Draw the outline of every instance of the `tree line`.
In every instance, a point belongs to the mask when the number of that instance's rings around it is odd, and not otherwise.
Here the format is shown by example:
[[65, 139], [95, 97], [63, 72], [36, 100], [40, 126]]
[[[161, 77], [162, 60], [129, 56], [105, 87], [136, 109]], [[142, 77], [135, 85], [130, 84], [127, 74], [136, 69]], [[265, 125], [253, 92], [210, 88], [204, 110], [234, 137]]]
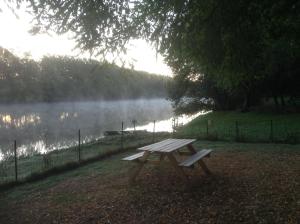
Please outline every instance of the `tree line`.
[[[169, 30], [169, 35], [173, 37], [167, 39], [161, 50], [167, 54], [167, 61], [175, 70], [176, 76], [171, 96], [177, 107], [177, 111], [192, 111], [198, 108], [206, 108], [218, 110], [236, 110], [247, 111], [254, 107], [261, 106], [267, 103], [274, 105], [279, 110], [290, 108], [294, 111], [299, 110], [300, 102], [300, 38], [300, 13], [300, 1], [271, 1], [267, 0], [261, 1], [251, 0], [226, 2], [218, 0], [210, 1], [181, 1], [187, 3], [180, 6], [183, 13], [178, 13], [176, 17], [180, 22], [180, 26], [174, 19]], [[167, 6], [168, 11], [173, 7]]]
[[[177, 112], [191, 111], [205, 108], [221, 110], [233, 110], [237, 109], [245, 111], [267, 99], [272, 99], [277, 108], [285, 108], [287, 104], [299, 106], [300, 90], [299, 66], [300, 62], [300, 1], [294, 0], [234, 0], [230, 1], [218, 0], [187, 0], [165, 1], [148, 0], [136, 1], [125, 0], [95, 1], [85, 0], [81, 1], [63, 0], [28, 0], [28, 4], [36, 18], [36, 26], [32, 28], [32, 33], [45, 32], [49, 29], [58, 33], [73, 32], [78, 48], [104, 55], [108, 52], [118, 52], [123, 51], [130, 40], [140, 38], [145, 39], [156, 46], [157, 51], [163, 55], [167, 64], [172, 68], [175, 75], [173, 85], [170, 89], [170, 99], [174, 102]], [[24, 0], [12, 0], [11, 4], [24, 2]]]
[[170, 79], [166, 77], [145, 72], [119, 67], [117, 65], [104, 62], [103, 63], [93, 60], [79, 59], [72, 57], [61, 56], [59, 57], [54, 56], [44, 57], [40, 61], [36, 61], [26, 58], [19, 58], [4, 48], [0, 48], [0, 103], [25, 102], [44, 102], [63, 101], [86, 100], [96, 100], [103, 99], [107, 100], [145, 98], [167, 97], [166, 86]]

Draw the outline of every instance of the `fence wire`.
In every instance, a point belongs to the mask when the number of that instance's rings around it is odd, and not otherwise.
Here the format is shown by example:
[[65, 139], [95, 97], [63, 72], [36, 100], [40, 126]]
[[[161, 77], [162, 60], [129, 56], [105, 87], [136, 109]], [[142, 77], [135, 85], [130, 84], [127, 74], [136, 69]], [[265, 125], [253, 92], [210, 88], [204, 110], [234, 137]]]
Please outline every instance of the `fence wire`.
[[[168, 137], [166, 133], [156, 137], [154, 134], [155, 130], [155, 126], [153, 124], [153, 133], [142, 130], [133, 130], [127, 131], [126, 128], [132, 128], [132, 122], [123, 122], [118, 130], [108, 131], [104, 135], [100, 132], [97, 136], [94, 129], [85, 128], [77, 130], [72, 136], [69, 132], [67, 136], [59, 135], [43, 135], [42, 143], [33, 146], [28, 143], [27, 148], [16, 140], [16, 146], [13, 142], [5, 151], [5, 152], [0, 159], [0, 186], [33, 178], [38, 175], [42, 175], [57, 168], [63, 169], [76, 164], [100, 157], [106, 154], [116, 152], [126, 148], [137, 147], [142, 145], [149, 144], [156, 140], [160, 140], [166, 137]], [[149, 121], [139, 122], [142, 123], [149, 123]], [[134, 123], [134, 129], [137, 122], [136, 120]], [[60, 144], [52, 143], [56, 142]]]
[[[291, 143], [299, 143], [300, 135], [300, 131], [298, 125], [285, 123], [282, 121], [267, 120], [254, 122], [246, 122], [236, 121], [229, 125], [225, 125], [221, 123], [217, 123], [212, 120], [207, 120], [203, 125], [199, 125], [190, 133], [181, 132], [176, 122], [171, 121], [174, 129], [173, 133], [157, 133], [155, 126], [155, 121], [150, 122], [153, 128], [151, 131], [135, 130], [135, 126], [139, 122], [135, 120], [121, 123], [118, 130], [108, 131], [104, 132], [104, 136], [100, 133], [96, 135], [95, 129], [91, 130], [86, 127], [69, 133], [67, 137], [62, 135], [63, 134], [50, 136], [44, 135], [43, 144], [28, 148], [29, 154], [24, 153], [24, 147], [16, 140], [16, 148], [13, 141], [2, 156], [0, 163], [0, 186], [32, 178], [37, 175], [41, 175], [57, 168], [66, 168], [69, 166], [100, 157], [108, 153], [116, 152], [126, 148], [132, 148], [144, 145], [170, 137], [185, 138], [193, 138], [211, 140], [219, 140], [245, 142], [268, 142]], [[61, 144], [54, 144], [49, 142], [58, 142]], [[149, 121], [139, 123], [149, 124]]]

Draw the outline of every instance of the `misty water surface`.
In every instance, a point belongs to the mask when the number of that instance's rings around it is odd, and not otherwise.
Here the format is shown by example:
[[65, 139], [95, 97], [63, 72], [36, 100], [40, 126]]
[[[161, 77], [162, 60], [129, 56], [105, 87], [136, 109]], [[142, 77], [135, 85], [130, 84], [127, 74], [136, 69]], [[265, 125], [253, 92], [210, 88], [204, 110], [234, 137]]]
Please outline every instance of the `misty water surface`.
[[5, 105], [0, 105], [0, 145], [2, 154], [12, 149], [13, 141], [17, 140], [18, 149], [19, 153], [28, 154], [35, 152], [44, 152], [55, 149], [69, 146], [77, 142], [78, 130], [80, 128], [83, 141], [88, 141], [103, 136], [104, 131], [113, 130], [121, 130], [121, 124], [124, 120], [125, 129], [129, 130], [133, 128], [132, 119], [137, 121], [137, 129], [146, 129], [149, 131], [153, 131], [153, 120], [156, 120], [156, 131], [172, 131], [172, 118], [173, 114], [170, 102], [164, 99], [141, 99], [139, 100], [103, 101], [91, 102], [76, 102], [54, 103], [23, 104]]

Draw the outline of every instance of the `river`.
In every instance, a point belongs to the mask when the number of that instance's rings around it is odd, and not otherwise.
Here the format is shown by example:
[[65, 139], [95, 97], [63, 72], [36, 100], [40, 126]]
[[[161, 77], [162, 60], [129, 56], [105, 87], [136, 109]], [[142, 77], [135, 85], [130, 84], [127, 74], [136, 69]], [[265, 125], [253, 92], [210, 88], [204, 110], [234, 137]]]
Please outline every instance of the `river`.
[[[125, 130], [132, 130], [134, 119], [136, 122], [136, 130], [142, 130], [153, 131], [153, 122], [155, 119], [155, 131], [172, 131], [173, 110], [170, 101], [163, 99], [141, 99], [137, 100], [101, 101], [85, 102], [70, 102], [48, 103], [0, 105], [0, 159], [6, 153], [12, 151], [14, 139], [17, 141], [18, 148], [18, 152], [22, 154], [41, 153], [74, 145], [77, 141], [79, 128], [84, 142], [102, 137], [105, 131], [121, 130], [123, 120]], [[193, 118], [191, 117], [183, 116], [178, 119], [178, 124], [184, 124]]]

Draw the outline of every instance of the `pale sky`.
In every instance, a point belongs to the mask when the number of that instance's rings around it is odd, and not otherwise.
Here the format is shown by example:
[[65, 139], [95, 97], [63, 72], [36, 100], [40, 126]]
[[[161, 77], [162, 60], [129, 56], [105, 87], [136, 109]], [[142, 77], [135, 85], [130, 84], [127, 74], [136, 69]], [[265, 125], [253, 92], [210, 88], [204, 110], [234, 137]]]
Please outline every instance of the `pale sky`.
[[[19, 15], [19, 19], [15, 16], [11, 10], [0, 0], [0, 8], [3, 12], [0, 12], [0, 46], [5, 48], [11, 51], [15, 54], [21, 57], [28, 53], [30, 54], [33, 59], [37, 60], [41, 59], [44, 55], [61, 55], [78, 56], [80, 50], [74, 50], [75, 42], [71, 39], [71, 35], [63, 35], [59, 36], [55, 34], [51, 36], [47, 34], [39, 34], [34, 36], [28, 33], [32, 26], [31, 22], [33, 18], [30, 14], [26, 12], [26, 8], [24, 6], [16, 13]], [[172, 76], [172, 70], [163, 62], [163, 58], [159, 55], [158, 56], [153, 48], [143, 40], [135, 40], [130, 45], [126, 58], [128, 61], [134, 65], [134, 69], [159, 74]], [[87, 53], [86, 55], [80, 55], [80, 57], [89, 57]]]

